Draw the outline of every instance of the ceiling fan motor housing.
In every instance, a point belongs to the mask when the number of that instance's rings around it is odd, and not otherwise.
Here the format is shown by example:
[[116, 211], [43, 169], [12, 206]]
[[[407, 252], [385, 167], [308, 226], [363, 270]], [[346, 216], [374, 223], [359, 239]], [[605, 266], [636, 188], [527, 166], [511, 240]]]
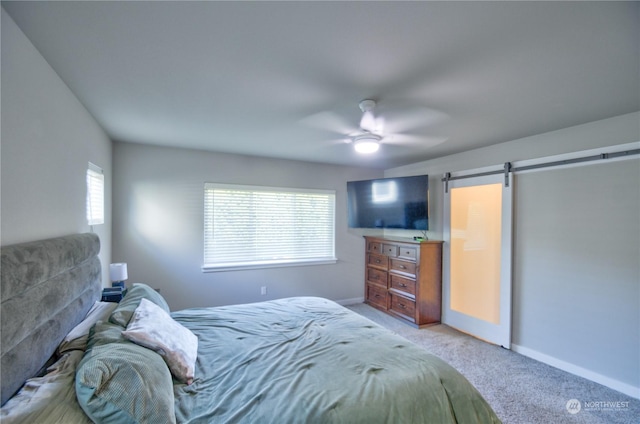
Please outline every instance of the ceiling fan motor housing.
[[359, 104], [359, 107], [362, 112], [369, 112], [373, 110], [376, 105], [376, 101], [369, 99], [364, 99], [366, 100], [362, 100]]

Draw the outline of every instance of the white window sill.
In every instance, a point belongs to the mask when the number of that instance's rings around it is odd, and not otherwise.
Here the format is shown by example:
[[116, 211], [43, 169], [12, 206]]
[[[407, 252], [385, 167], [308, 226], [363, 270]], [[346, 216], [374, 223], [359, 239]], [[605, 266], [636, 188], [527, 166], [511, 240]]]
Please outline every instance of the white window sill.
[[320, 259], [288, 260], [277, 260], [253, 262], [227, 263], [218, 265], [206, 264], [201, 267], [203, 273], [228, 271], [257, 269], [276, 268], [284, 267], [320, 265], [333, 264], [337, 263], [338, 259], [336, 258], [324, 258]]

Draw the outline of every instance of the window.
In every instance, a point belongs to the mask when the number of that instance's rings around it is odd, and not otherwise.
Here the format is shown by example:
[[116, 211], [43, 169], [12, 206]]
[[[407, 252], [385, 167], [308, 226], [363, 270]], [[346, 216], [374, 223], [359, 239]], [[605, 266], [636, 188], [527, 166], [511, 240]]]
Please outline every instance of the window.
[[103, 170], [89, 161], [86, 177], [87, 186], [86, 211], [88, 225], [98, 225], [104, 223], [104, 177]]
[[205, 183], [204, 216], [204, 260], [203, 271], [214, 271], [244, 268], [258, 268], [288, 265], [303, 265], [313, 263], [335, 263], [335, 192], [323, 190], [306, 190]]

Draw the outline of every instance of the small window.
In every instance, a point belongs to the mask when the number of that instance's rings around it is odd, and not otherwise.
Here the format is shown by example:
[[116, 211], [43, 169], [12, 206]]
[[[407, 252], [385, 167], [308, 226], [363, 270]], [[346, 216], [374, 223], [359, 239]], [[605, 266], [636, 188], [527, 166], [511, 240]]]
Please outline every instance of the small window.
[[230, 185], [206, 183], [204, 193], [204, 260], [203, 271], [215, 271], [245, 268], [257, 268], [324, 263], [335, 263], [335, 191]]
[[87, 186], [86, 211], [88, 225], [92, 226], [95, 225], [104, 224], [104, 174], [102, 169], [90, 162], [89, 162], [86, 176]]

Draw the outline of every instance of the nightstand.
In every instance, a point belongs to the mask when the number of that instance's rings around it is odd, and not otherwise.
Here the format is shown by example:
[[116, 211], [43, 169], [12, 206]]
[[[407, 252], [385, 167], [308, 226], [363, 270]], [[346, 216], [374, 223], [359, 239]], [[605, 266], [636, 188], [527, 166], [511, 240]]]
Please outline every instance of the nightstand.
[[118, 287], [112, 287], [110, 288], [103, 288], [101, 299], [101, 301], [106, 302], [116, 302], [116, 303], [120, 302], [126, 293], [126, 288]]

